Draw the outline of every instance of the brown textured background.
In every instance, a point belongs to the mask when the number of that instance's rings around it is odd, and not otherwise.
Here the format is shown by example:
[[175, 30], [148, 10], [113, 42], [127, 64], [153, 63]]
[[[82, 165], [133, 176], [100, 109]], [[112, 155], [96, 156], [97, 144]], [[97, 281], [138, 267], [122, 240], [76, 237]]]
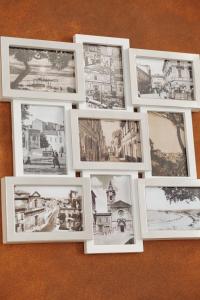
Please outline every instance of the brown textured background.
[[[83, 255], [83, 243], [53, 244], [0, 245], [0, 300], [64, 300], [68, 299], [77, 300], [130, 300], [187, 300], [200, 300], [200, 241], [190, 241], [153, 241], [144, 243], [145, 250], [144, 254]], [[66, 0], [14, 0], [8, 1], [0, 0], [0, 35], [29, 38], [65, 41], [72, 41], [73, 34], [78, 33], [96, 35], [103, 35], [130, 38], [132, 47], [150, 49], [198, 53], [200, 52], [200, 2], [196, 0]], [[0, 103], [0, 176], [12, 175], [12, 152], [10, 103]], [[194, 113], [193, 118], [198, 175], [200, 175], [200, 113]]]

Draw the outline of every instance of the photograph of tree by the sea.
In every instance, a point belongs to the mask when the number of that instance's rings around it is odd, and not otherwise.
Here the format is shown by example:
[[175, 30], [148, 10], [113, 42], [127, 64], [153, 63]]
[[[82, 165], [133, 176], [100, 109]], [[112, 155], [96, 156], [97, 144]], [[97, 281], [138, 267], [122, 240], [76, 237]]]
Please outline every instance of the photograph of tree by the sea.
[[70, 93], [76, 93], [75, 76], [74, 53], [67, 51], [49, 50], [24, 48], [14, 47], [9, 47], [9, 54], [10, 76], [10, 85], [11, 89], [23, 90], [30, 91], [47, 92]]
[[200, 230], [200, 187], [146, 187], [146, 198], [148, 231], [165, 230]]
[[151, 156], [152, 172], [152, 176], [179, 176], [184, 177], [188, 176], [187, 161], [186, 148], [185, 137], [184, 118], [183, 113], [170, 112], [166, 112], [148, 111], [149, 128], [150, 140]]

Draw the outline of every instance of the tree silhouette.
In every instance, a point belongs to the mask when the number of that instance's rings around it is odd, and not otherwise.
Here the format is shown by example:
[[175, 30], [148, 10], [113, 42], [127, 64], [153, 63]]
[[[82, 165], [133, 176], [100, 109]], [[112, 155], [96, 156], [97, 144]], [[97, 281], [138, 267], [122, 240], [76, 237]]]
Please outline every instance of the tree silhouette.
[[9, 54], [10, 56], [14, 56], [16, 60], [24, 64], [24, 68], [13, 82], [11, 82], [11, 89], [17, 89], [22, 81], [31, 71], [30, 63], [32, 59], [35, 59], [40, 60], [44, 58], [47, 58], [51, 64], [53, 68], [59, 71], [65, 68], [69, 65], [69, 61], [73, 60], [74, 58], [73, 54], [72, 52], [62, 51], [44, 50], [38, 49], [30, 49], [22, 48], [10, 47]]
[[186, 201], [189, 203], [196, 200], [196, 199], [200, 200], [200, 190], [199, 188], [187, 187], [162, 187], [162, 189], [165, 193], [166, 199], [169, 200], [170, 204], [173, 202], [175, 203], [181, 201]]
[[74, 56], [72, 52], [62, 51], [48, 51], [47, 53], [47, 57], [51, 64], [53, 68], [59, 71], [65, 69], [67, 67], [68, 67], [70, 61], [73, 60], [74, 60]]

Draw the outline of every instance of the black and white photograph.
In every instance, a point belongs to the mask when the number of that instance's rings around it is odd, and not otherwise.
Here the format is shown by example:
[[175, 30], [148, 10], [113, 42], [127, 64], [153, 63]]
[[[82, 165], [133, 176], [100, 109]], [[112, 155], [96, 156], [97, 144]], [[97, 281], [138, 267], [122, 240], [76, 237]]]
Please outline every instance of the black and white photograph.
[[190, 101], [194, 100], [194, 82], [193, 65], [191, 61], [178, 60], [172, 59], [166, 59], [146, 57], [137, 57], [136, 60], [137, 80], [138, 88], [138, 97], [140, 98], [151, 99], [186, 100]]
[[9, 46], [9, 58], [10, 80], [10, 88], [16, 90], [46, 92], [69, 93], [76, 93], [75, 70], [74, 53], [69, 51], [55, 50], [40, 49], [34, 48], [17, 47]]
[[14, 197], [15, 219], [15, 232], [19, 233], [28, 232], [45, 232], [66, 231], [71, 232], [83, 230], [82, 217], [82, 188], [77, 186], [30, 186], [16, 185], [14, 188]]
[[170, 187], [146, 187], [146, 200], [148, 231], [171, 230], [200, 230], [200, 187]]
[[91, 175], [91, 195], [93, 215], [93, 237], [95, 245], [123, 245], [134, 244], [134, 233], [133, 222], [131, 194], [130, 184], [130, 180], [129, 176], [123, 175]]
[[78, 118], [79, 128], [80, 152], [80, 157], [81, 161], [111, 162], [141, 162], [142, 160], [141, 148], [140, 131], [140, 121], [124, 120], [102, 119]]
[[87, 44], [83, 44], [84, 49], [85, 69], [86, 100], [88, 107], [104, 109], [112, 109], [114, 110], [125, 109], [124, 84], [123, 73], [122, 54], [122, 50], [120, 46], [112, 46], [92, 44]]
[[149, 128], [150, 142], [150, 148], [152, 168], [152, 176], [177, 176], [184, 177], [188, 176], [188, 174], [186, 148], [184, 120], [184, 116], [183, 113], [175, 112], [170, 112], [148, 111]]
[[22, 135], [23, 157], [23, 168], [25, 174], [52, 175], [67, 175], [66, 150], [66, 146], [64, 116], [64, 107], [60, 106], [21, 104], [21, 117]]

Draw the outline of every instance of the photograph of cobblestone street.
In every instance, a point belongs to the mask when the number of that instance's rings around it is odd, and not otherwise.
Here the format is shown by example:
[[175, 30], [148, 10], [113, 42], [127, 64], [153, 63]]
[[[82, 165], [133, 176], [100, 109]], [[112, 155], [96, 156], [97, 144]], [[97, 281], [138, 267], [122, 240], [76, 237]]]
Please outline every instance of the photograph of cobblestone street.
[[101, 119], [87, 119], [79, 118], [79, 127], [80, 147], [80, 151], [81, 161], [97, 161], [120, 162], [141, 162], [142, 159], [141, 154], [140, 127], [139, 121], [132, 121]]

